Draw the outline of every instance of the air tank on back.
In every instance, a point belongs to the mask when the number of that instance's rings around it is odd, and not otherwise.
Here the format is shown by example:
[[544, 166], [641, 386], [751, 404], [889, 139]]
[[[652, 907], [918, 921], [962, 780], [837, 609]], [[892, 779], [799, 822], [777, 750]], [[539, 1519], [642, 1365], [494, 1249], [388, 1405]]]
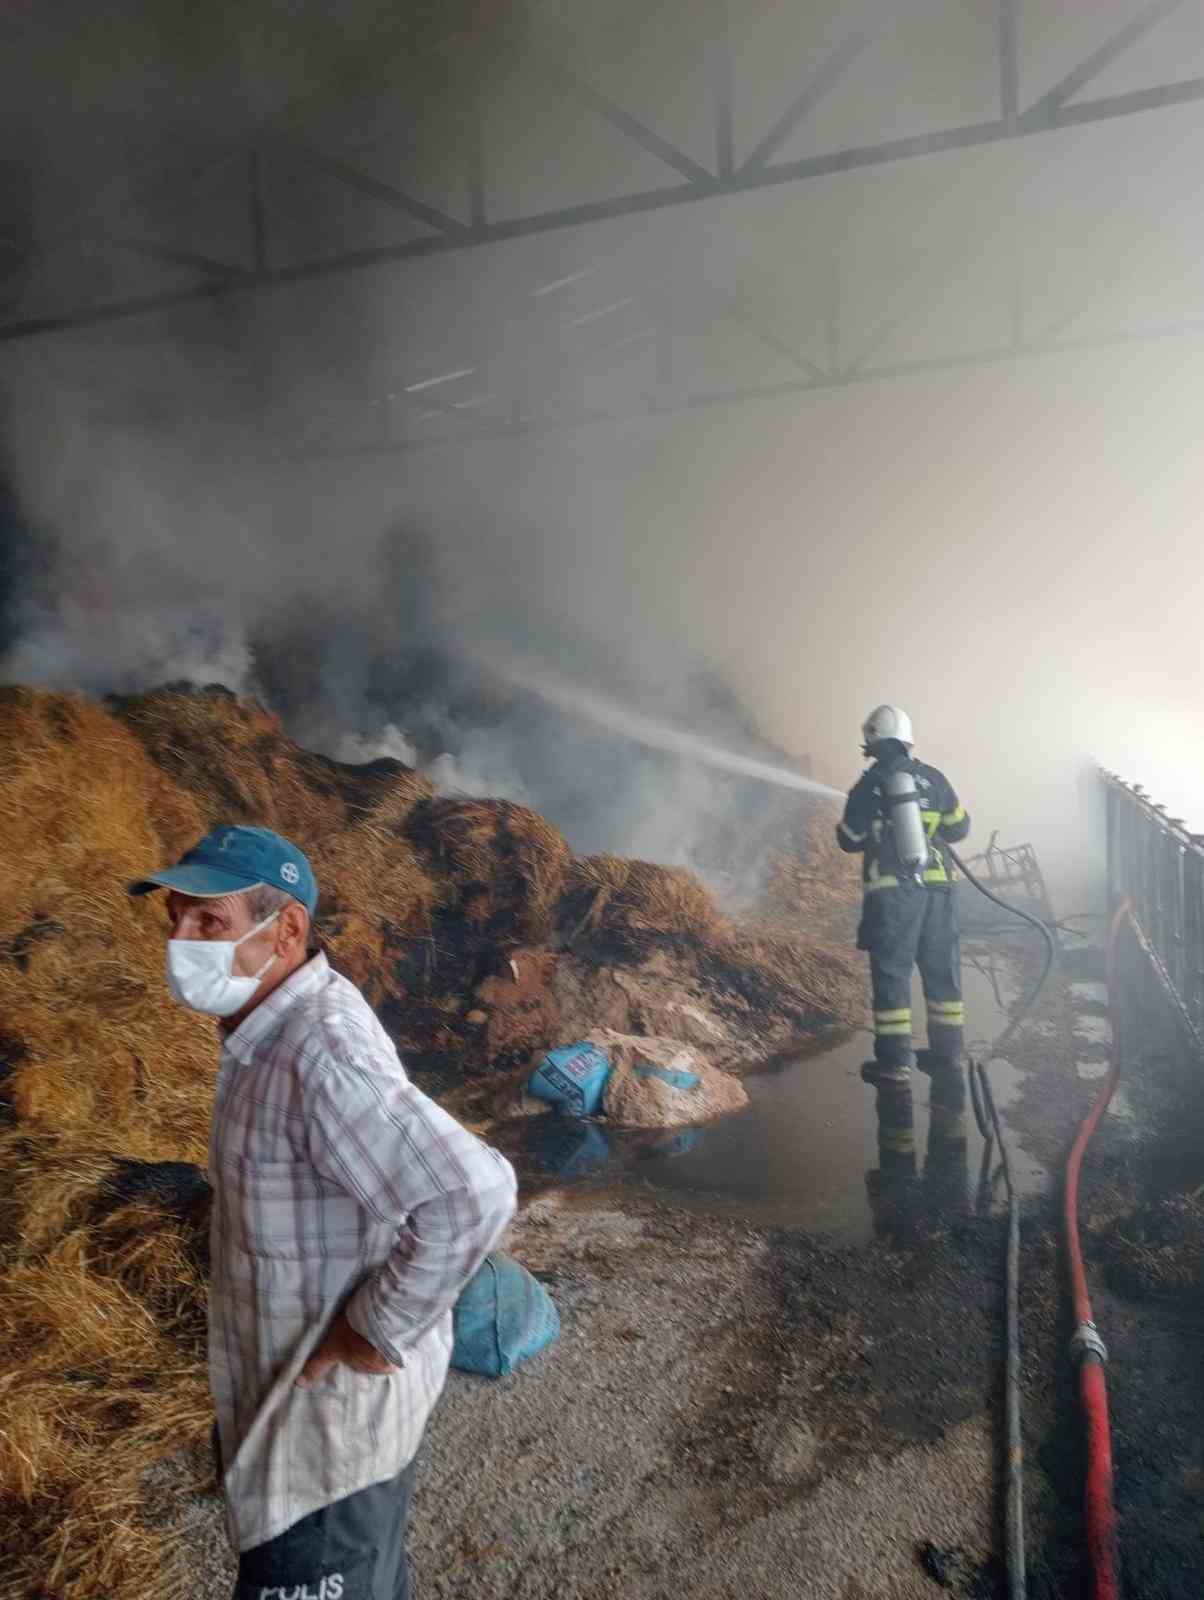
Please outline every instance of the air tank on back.
[[922, 874], [930, 859], [930, 849], [921, 814], [914, 774], [908, 762], [898, 766], [885, 777], [884, 790], [894, 836], [896, 852], [900, 865], [907, 874], [922, 882]]

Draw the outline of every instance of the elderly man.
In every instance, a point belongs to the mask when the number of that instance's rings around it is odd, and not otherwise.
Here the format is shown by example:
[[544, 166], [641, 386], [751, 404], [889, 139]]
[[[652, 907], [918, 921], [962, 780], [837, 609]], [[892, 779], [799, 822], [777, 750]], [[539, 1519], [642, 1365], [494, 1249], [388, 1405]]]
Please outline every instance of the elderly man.
[[220, 1019], [222, 1057], [212, 1120], [209, 1173], [213, 1189], [209, 1362], [229, 1531], [240, 1560], [235, 1600], [405, 1600], [408, 1590], [405, 1539], [414, 1457], [450, 1363], [452, 1304], [506, 1227], [516, 1204], [511, 1167], [409, 1083], [394, 1047], [359, 991], [309, 948], [318, 891], [309, 862], [293, 843], [262, 827], [222, 827], [207, 836], [175, 865], [129, 886], [132, 894], [168, 890], [167, 983], [180, 1003]]

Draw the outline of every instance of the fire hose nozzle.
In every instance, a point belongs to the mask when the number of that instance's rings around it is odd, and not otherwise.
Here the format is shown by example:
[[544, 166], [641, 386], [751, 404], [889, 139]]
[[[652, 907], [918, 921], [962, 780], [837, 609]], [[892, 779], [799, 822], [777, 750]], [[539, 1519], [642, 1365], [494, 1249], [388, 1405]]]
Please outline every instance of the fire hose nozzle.
[[1072, 1361], [1077, 1365], [1090, 1355], [1094, 1357], [1101, 1363], [1106, 1363], [1108, 1356], [1107, 1348], [1094, 1323], [1089, 1321], [1078, 1324], [1070, 1340], [1070, 1352]]

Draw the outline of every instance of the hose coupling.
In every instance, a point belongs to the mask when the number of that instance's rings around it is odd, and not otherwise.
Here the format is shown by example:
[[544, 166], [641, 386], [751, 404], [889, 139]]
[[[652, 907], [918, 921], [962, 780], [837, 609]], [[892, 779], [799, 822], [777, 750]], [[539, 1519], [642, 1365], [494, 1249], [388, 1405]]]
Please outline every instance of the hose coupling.
[[1079, 1363], [1091, 1355], [1101, 1363], [1106, 1363], [1108, 1356], [1107, 1348], [1094, 1323], [1086, 1320], [1077, 1326], [1070, 1340], [1070, 1353], [1072, 1362]]

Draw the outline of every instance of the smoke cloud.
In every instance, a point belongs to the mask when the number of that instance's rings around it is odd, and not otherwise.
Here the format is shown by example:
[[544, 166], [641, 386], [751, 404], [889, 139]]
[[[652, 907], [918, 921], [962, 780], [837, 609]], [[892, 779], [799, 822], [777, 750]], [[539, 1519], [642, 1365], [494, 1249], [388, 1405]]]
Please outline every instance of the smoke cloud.
[[[1172, 321], [1195, 302], [1200, 227], [1177, 190], [1202, 119], [1192, 105], [1106, 125], [250, 293], [0, 345], [5, 555], [0, 568], [0, 677], [105, 693], [185, 677], [263, 696], [298, 737], [345, 760], [389, 754], [425, 769], [445, 792], [494, 793], [542, 808], [581, 850], [607, 849], [702, 865], [731, 889], [756, 879], [756, 842], [798, 803], [790, 792], [630, 738], [579, 713], [589, 695], [754, 762], [800, 767], [843, 790], [857, 777], [860, 719], [882, 699], [908, 707], [922, 756], [945, 768], [976, 820], [972, 842], [1032, 840], [1072, 899], [1098, 859], [1091, 771], [1102, 760], [1204, 829], [1197, 516], [1204, 490], [1196, 339], [1161, 339], [684, 410], [679, 399], [856, 363], [931, 363], [1067, 326], [1084, 335]], [[84, 12], [3, 13], [11, 44], [0, 99], [9, 225], [1, 266], [8, 317], [196, 280], [196, 268], [112, 245], [113, 235], [246, 264], [251, 243], [222, 205], [240, 139], [270, 133], [261, 179], [274, 265], [395, 240], [418, 223], [359, 190], [303, 178], [298, 142], [456, 218], [468, 215], [469, 111], [482, 119], [494, 216], [665, 181], [664, 166], [515, 63], [528, 41], [579, 38], [589, 76], [701, 163], [713, 158], [705, 76], [672, 49], [679, 26], [707, 46], [702, 7], [669, 8], [659, 45], [616, 13], [494, 5], [316, 8], [301, 28], [292, 9], [260, 1], [183, 20], [164, 4], [104, 13], [104, 36], [81, 44]], [[926, 6], [904, 7], [784, 155], [897, 136], [921, 103], [968, 120], [992, 115], [991, 32], [954, 35]], [[787, 38], [772, 7], [749, 7], [737, 55], [737, 142], [745, 153], [840, 34], [839, 7], [811, 39]], [[1028, 46], [1024, 92], [1040, 93], [1090, 49], [1104, 23], [1087, 18]], [[1161, 43], [1177, 78], [1196, 43], [1181, 31]], [[185, 171], [197, 154], [217, 165], [199, 191]], [[77, 93], [44, 109], [69, 64]]]

